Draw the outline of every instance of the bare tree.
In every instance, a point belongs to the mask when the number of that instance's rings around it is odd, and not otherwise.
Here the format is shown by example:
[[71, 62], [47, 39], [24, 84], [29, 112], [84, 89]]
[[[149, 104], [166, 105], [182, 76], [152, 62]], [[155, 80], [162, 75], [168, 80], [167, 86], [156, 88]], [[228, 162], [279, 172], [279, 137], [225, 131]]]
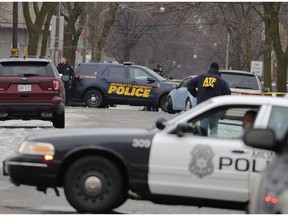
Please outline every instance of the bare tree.
[[116, 19], [116, 16], [118, 7], [118, 3], [98, 2], [94, 2], [96, 3], [89, 3], [87, 11], [88, 17], [88, 39], [90, 47], [92, 54], [91, 60], [94, 61], [98, 61], [102, 60], [102, 52], [106, 43], [108, 37], [110, 32], [110, 30]]
[[79, 38], [82, 33], [84, 26], [86, 14], [86, 4], [90, 4], [89, 3], [79, 2], [62, 2], [62, 10], [61, 15], [63, 15], [66, 22], [65, 24], [64, 31], [64, 37], [63, 54], [67, 59], [67, 61], [71, 63], [72, 66], [75, 66], [75, 53], [79, 39]]
[[[55, 8], [55, 3], [49, 2], [37, 3], [39, 2], [28, 3], [30, 2], [24, 2], [22, 3], [23, 7], [23, 12], [25, 20], [29, 35], [28, 46], [28, 54], [31, 55], [36, 56], [38, 52], [38, 46], [40, 38], [40, 37], [43, 33], [42, 28], [43, 30], [43, 26], [45, 23], [50, 23], [51, 19], [51, 13], [54, 13], [53, 8]], [[29, 4], [33, 4], [33, 7], [35, 16], [31, 15]], [[47, 45], [47, 43], [42, 43], [42, 49], [45, 50]], [[31, 17], [35, 17], [34, 21]]]

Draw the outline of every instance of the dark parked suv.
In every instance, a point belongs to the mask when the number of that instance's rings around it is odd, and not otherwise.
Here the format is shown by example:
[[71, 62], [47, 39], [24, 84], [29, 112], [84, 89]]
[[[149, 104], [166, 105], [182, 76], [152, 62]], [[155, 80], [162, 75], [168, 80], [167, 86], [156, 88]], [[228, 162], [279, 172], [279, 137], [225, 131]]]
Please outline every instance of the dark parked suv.
[[42, 58], [8, 58], [0, 60], [0, 121], [15, 119], [30, 120], [35, 119], [48, 121], [52, 121], [54, 128], [65, 128], [65, 93], [63, 83], [55, 66], [50, 60]]
[[82, 103], [89, 107], [102, 108], [106, 107], [108, 105], [123, 104], [135, 106], [151, 106], [162, 109], [163, 111], [167, 112], [167, 96], [170, 91], [177, 86], [177, 84], [170, 82], [150, 69], [146, 67], [129, 63], [120, 64], [112, 63], [83, 63], [75, 69], [75, 80], [70, 89], [70, 96], [71, 101]]

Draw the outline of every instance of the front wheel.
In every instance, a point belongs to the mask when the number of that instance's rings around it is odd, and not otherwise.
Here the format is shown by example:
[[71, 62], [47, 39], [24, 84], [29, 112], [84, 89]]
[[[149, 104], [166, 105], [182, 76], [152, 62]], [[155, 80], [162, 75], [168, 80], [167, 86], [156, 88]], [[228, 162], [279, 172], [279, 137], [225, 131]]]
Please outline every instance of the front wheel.
[[69, 168], [64, 178], [64, 191], [67, 199], [70, 204], [76, 209], [80, 212], [87, 213], [105, 213], [111, 210], [120, 204], [124, 203], [124, 199], [128, 193], [125, 189], [123, 179], [119, 170], [113, 163], [106, 159], [102, 157], [94, 156], [87, 156], [84, 158], [82, 158], [73, 163]]
[[162, 96], [159, 101], [159, 106], [164, 112], [168, 112], [168, 95], [166, 94]]
[[169, 96], [168, 101], [167, 110], [169, 114], [175, 114], [176, 113], [174, 109], [173, 108], [173, 104], [171, 96], [170, 98]]
[[88, 91], [85, 95], [85, 104], [89, 107], [94, 108], [98, 108], [103, 107], [103, 103], [104, 104], [102, 93], [97, 90], [92, 90]]

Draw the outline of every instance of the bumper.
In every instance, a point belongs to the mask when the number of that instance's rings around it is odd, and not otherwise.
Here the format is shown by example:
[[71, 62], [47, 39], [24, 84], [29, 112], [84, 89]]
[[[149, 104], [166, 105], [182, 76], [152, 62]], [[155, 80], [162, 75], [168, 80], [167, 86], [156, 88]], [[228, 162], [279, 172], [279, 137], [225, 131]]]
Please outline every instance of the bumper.
[[57, 175], [58, 167], [55, 162], [49, 163], [44, 163], [41, 156], [19, 156], [11, 158], [3, 161], [3, 176], [9, 176], [13, 184], [17, 185], [21, 185], [21, 184], [25, 185], [45, 187], [53, 187], [57, 186]]
[[62, 102], [57, 104], [51, 103], [0, 103], [0, 120], [17, 119], [42, 119], [44, 120], [48, 118], [49, 120], [49, 117], [42, 116], [41, 114], [46, 112], [50, 112], [54, 113], [61, 114], [65, 111], [65, 104]]

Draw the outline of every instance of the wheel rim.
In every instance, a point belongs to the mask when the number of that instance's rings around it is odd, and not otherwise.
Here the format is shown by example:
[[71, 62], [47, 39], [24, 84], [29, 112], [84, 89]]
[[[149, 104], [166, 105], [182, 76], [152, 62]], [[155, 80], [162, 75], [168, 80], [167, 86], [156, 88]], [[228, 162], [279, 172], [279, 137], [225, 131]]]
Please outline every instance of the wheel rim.
[[90, 103], [93, 105], [97, 104], [99, 101], [99, 96], [98, 96], [94, 94], [92, 94], [89, 98]]
[[96, 176], [90, 176], [84, 180], [84, 188], [87, 193], [91, 193], [93, 194], [98, 193], [102, 190], [103, 186], [101, 179]]
[[87, 201], [90, 200], [91, 202], [95, 202], [97, 198], [102, 197], [101, 199], [104, 199], [105, 195], [109, 195], [110, 182], [109, 178], [106, 174], [99, 170], [93, 170], [93, 172], [90, 168], [90, 170], [83, 170], [83, 172], [79, 173], [78, 177], [76, 179], [75, 189], [80, 197]]
[[187, 110], [191, 109], [191, 103], [189, 99], [186, 103], [186, 105], [185, 109]]

